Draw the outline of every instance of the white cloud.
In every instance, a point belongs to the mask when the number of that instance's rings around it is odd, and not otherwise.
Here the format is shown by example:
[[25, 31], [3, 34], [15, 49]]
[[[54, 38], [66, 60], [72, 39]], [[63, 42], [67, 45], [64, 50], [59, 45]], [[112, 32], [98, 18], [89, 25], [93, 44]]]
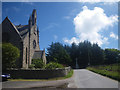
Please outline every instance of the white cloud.
[[54, 35], [54, 36], [55, 41], [58, 37], [57, 35]]
[[118, 20], [118, 16], [117, 15], [111, 16], [109, 17], [105, 14], [103, 9], [99, 7], [95, 7], [93, 8], [95, 9], [91, 10], [87, 8], [89, 7], [85, 6], [83, 7], [83, 11], [82, 11], [75, 17], [73, 22], [75, 26], [75, 32], [77, 36], [70, 39], [70, 40], [66, 38], [65, 40], [64, 38], [64, 42], [71, 44], [71, 42], [79, 43], [80, 42], [86, 40], [90, 41], [92, 43], [98, 43], [98, 45], [107, 44], [108, 44], [108, 38], [101, 35], [100, 32], [101, 32], [107, 28], [114, 25], [114, 22], [115, 24]]
[[74, 42], [74, 43], [78, 44], [79, 43], [79, 39], [75, 38], [77, 37], [72, 37], [72, 39], [70, 40], [66, 39], [68, 38], [63, 38], [64, 42], [71, 44]]
[[110, 37], [116, 39], [117, 40], [118, 39], [118, 35], [117, 35], [112, 32], [110, 33]]

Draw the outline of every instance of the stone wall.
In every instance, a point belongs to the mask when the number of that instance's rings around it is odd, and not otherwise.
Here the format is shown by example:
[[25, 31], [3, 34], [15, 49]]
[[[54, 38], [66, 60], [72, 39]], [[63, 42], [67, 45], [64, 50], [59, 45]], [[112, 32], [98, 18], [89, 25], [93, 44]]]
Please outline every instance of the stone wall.
[[9, 73], [11, 76], [11, 78], [16, 79], [45, 79], [58, 77], [62, 77], [66, 76], [71, 69], [70, 67], [66, 67], [65, 69], [61, 69], [47, 70], [32, 70], [28, 69], [24, 70], [26, 69], [16, 70], [8, 70], [7, 73]]
[[23, 54], [22, 52], [23, 56], [22, 60], [23, 60], [22, 64], [22, 68], [28, 68], [29, 62], [29, 33], [27, 33], [25, 38], [23, 40]]

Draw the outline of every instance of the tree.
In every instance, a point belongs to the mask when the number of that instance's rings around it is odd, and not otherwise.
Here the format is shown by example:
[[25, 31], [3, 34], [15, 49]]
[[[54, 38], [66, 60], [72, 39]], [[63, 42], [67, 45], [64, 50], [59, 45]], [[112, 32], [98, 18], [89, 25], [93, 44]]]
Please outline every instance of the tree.
[[89, 62], [90, 64], [91, 58], [91, 47], [92, 47], [90, 42], [88, 41], [83, 41], [85, 42], [80, 42], [78, 46], [78, 63], [81, 69], [82, 68], [86, 68], [84, 67], [88, 66]]
[[16, 63], [15, 65], [16, 59], [18, 59], [20, 55], [20, 50], [16, 47], [9, 43], [3, 43], [2, 46], [2, 66], [3, 70], [6, 70], [6, 68], [10, 68], [15, 67]]
[[97, 45], [99, 44], [93, 44], [92, 46], [92, 50], [91, 51], [92, 53], [91, 58], [91, 62], [90, 60], [91, 65], [99, 65], [103, 64], [105, 58], [104, 51]]
[[69, 55], [65, 49], [64, 49], [63, 45], [58, 42], [54, 43], [52, 43], [48, 49], [47, 47], [48, 52], [47, 57], [49, 59], [49, 63], [51, 61], [56, 62], [62, 64], [69, 65], [71, 61], [71, 59]]
[[32, 66], [33, 64], [35, 68], [43, 68], [45, 64], [44, 64], [43, 60], [38, 58], [39, 59], [32, 59]]
[[104, 50], [105, 54], [105, 59], [104, 64], [111, 64], [119, 62], [119, 56], [120, 58], [119, 54], [120, 56], [120, 50], [114, 49], [106, 49]]
[[97, 45], [99, 44], [92, 44], [88, 41], [83, 41], [85, 42], [81, 42], [77, 45], [74, 43], [73, 42], [71, 46], [66, 46], [65, 44], [65, 48], [66, 50], [69, 54], [72, 60], [71, 66], [74, 68], [75, 68], [76, 60], [77, 58], [78, 63], [80, 68], [84, 68], [88, 66], [89, 65], [96, 65], [103, 64], [104, 58], [104, 53], [102, 49]]

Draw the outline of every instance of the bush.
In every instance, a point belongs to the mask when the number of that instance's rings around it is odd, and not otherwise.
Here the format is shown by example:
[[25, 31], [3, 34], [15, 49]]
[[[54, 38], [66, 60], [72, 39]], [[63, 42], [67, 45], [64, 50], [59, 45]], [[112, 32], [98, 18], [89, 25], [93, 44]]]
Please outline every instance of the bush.
[[51, 63], [46, 64], [45, 69], [54, 69], [59, 68], [63, 68], [65, 67], [61, 64], [53, 62], [49, 62]]
[[43, 68], [45, 64], [44, 63], [42, 59], [32, 59], [32, 64], [36, 65], [33, 67], [38, 68]]
[[30, 64], [28, 68], [32, 69], [36, 66], [33, 64], [31, 64], [31, 66]]
[[3, 43], [2, 46], [2, 67], [4, 71], [6, 68], [11, 68], [16, 66], [15, 61], [16, 63], [16, 59], [18, 59], [20, 55], [20, 50], [16, 47], [9, 43]]

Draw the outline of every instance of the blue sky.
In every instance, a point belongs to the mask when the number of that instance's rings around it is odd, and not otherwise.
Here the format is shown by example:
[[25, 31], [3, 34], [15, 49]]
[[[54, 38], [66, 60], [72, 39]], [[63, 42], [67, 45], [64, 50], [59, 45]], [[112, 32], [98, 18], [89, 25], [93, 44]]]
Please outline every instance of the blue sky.
[[4, 20], [5, 17], [8, 16], [12, 23], [16, 25], [20, 24], [24, 25], [28, 24], [28, 20], [30, 15], [31, 15], [33, 9], [36, 9], [37, 11], [37, 24], [40, 31], [40, 49], [42, 49], [46, 48], [53, 42], [59, 42], [63, 44], [71, 45], [72, 42], [75, 42], [77, 44], [82, 41], [87, 40], [88, 40], [92, 43], [98, 43], [100, 47], [105, 48], [118, 48], [118, 23], [117, 19], [118, 11], [118, 4], [116, 3], [92, 3], [72, 2], [3, 2], [2, 5], [2, 19]]

